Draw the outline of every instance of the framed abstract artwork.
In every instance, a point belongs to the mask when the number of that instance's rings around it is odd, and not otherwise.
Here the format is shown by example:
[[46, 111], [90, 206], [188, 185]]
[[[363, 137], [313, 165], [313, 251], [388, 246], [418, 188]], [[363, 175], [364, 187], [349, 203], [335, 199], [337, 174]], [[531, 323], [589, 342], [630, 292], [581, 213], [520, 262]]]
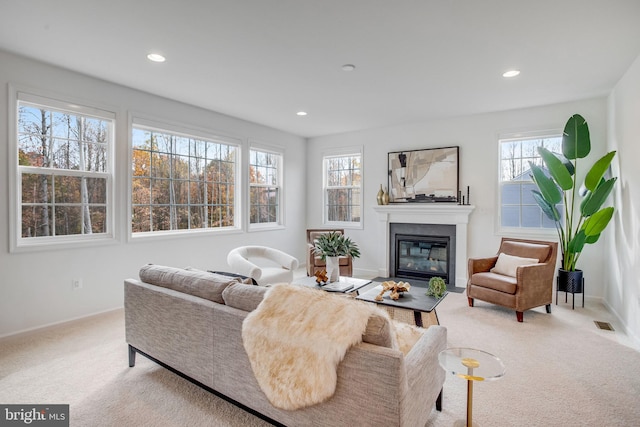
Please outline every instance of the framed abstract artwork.
[[391, 203], [422, 202], [458, 202], [459, 192], [459, 146], [439, 148], [388, 152], [388, 159], [389, 195]]

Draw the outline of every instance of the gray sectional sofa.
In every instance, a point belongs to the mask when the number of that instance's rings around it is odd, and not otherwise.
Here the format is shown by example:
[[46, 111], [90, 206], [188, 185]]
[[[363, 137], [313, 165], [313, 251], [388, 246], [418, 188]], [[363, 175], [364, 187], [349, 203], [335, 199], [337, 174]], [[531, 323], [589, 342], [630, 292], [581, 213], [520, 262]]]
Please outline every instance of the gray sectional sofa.
[[293, 426], [424, 426], [435, 405], [440, 409], [445, 372], [438, 364], [438, 353], [446, 347], [446, 328], [439, 326], [430, 327], [405, 357], [400, 351], [385, 346], [386, 339], [379, 334], [389, 333], [389, 325], [368, 327], [362, 343], [351, 347], [338, 367], [338, 379], [335, 395], [325, 402], [293, 411], [282, 410], [271, 405], [255, 379], [241, 337], [243, 319], [260, 303], [267, 288], [241, 283], [238, 279], [196, 270], [147, 265], [140, 270], [140, 279], [125, 279], [125, 303], [126, 339], [129, 346], [129, 365], [134, 367], [136, 352], [141, 354], [197, 384], [276, 424]]

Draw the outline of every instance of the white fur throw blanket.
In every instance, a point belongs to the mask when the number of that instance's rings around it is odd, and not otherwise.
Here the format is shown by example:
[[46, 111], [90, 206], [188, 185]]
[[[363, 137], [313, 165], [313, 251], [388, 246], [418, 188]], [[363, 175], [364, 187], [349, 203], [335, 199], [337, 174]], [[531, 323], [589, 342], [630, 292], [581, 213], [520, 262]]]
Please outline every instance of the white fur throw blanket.
[[245, 318], [242, 331], [243, 343], [258, 383], [269, 400], [275, 407], [291, 410], [323, 402], [334, 394], [337, 381], [337, 367], [351, 345], [361, 342], [370, 316], [374, 313], [386, 315], [379, 308], [356, 300], [305, 287], [285, 284], [279, 284], [269, 289], [258, 307]]

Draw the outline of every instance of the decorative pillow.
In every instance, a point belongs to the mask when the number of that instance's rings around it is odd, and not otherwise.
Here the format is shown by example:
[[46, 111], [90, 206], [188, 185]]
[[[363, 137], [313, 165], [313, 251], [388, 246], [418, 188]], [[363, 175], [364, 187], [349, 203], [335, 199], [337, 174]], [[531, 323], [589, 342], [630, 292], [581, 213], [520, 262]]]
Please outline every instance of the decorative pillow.
[[224, 304], [222, 293], [226, 287], [234, 283], [238, 283], [238, 279], [193, 269], [185, 269], [148, 264], [142, 267], [139, 273], [140, 279], [144, 282], [200, 297], [217, 303]]
[[518, 266], [537, 264], [540, 260], [533, 258], [526, 258], [509, 255], [504, 253], [500, 253], [497, 261], [494, 267], [490, 271], [493, 273], [500, 274], [513, 277], [516, 277], [516, 270]]
[[398, 345], [394, 334], [394, 330], [392, 329], [389, 317], [384, 312], [380, 314], [375, 314], [369, 317], [366, 329], [362, 336], [362, 341], [368, 343], [384, 347], [397, 349]]
[[426, 329], [411, 325], [401, 321], [393, 320], [393, 324], [395, 328], [399, 350], [406, 356], [410, 351], [418, 340], [422, 337], [426, 330]]
[[258, 286], [254, 286], [250, 284], [236, 283], [227, 287], [222, 293], [222, 297], [226, 305], [249, 312], [255, 310], [263, 299], [265, 292], [269, 289], [266, 287]]

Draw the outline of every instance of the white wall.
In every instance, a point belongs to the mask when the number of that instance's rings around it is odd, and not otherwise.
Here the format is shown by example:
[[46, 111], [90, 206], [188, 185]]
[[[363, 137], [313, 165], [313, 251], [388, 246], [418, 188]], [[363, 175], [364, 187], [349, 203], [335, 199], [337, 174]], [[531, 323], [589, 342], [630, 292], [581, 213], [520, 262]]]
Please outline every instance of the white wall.
[[[140, 266], [149, 263], [227, 270], [226, 255], [233, 247], [245, 244], [264, 244], [286, 251], [304, 262], [305, 238], [305, 206], [300, 197], [305, 191], [306, 144], [303, 138], [263, 126], [144, 93], [0, 51], [0, 171], [0, 201], [0, 243], [0, 336], [123, 306], [123, 279], [136, 276]], [[126, 163], [128, 146], [127, 115], [130, 110], [240, 139], [246, 150], [249, 138], [285, 148], [285, 207], [286, 229], [281, 230], [156, 239], [142, 242], [126, 242]], [[116, 157], [118, 178], [116, 208], [119, 225], [116, 244], [73, 250], [44, 251], [28, 253], [9, 253], [8, 164], [14, 160], [7, 157], [8, 83], [86, 101], [90, 105], [106, 106], [117, 113]], [[83, 278], [84, 289], [72, 291], [71, 282], [73, 278]]]
[[607, 303], [625, 326], [628, 334], [635, 342], [636, 346], [640, 349], [640, 168], [638, 162], [640, 158], [640, 57], [638, 57], [628, 71], [618, 83], [609, 98], [608, 150], [618, 150], [613, 166], [613, 176], [619, 176], [614, 192], [616, 212], [613, 223], [609, 226], [607, 237], [604, 263], [606, 284], [605, 297]]
[[[308, 176], [307, 193], [316, 196], [308, 198], [307, 221], [309, 227], [322, 225], [322, 153], [335, 147], [364, 146], [363, 162], [364, 180], [364, 229], [346, 231], [362, 248], [362, 257], [354, 262], [354, 270], [376, 275], [379, 267], [376, 255], [384, 238], [377, 233], [376, 215], [373, 210], [380, 184], [387, 185], [387, 153], [393, 151], [451, 146], [460, 146], [460, 184], [465, 190], [467, 185], [471, 187], [471, 203], [477, 207], [471, 215], [468, 227], [469, 238], [467, 250], [470, 257], [490, 255], [496, 252], [501, 237], [496, 231], [498, 158], [498, 134], [507, 132], [555, 129], [562, 130], [568, 118], [575, 113], [581, 113], [589, 123], [592, 143], [591, 163], [605, 153], [606, 119], [606, 98], [600, 98], [576, 102], [534, 108], [409, 124], [315, 138], [309, 140], [308, 155]], [[603, 245], [596, 244], [587, 247], [579, 262], [579, 267], [585, 271], [587, 297], [602, 297], [604, 293], [602, 263]], [[554, 233], [550, 235], [530, 237], [535, 238], [558, 240]], [[576, 303], [582, 303], [578, 294]]]

